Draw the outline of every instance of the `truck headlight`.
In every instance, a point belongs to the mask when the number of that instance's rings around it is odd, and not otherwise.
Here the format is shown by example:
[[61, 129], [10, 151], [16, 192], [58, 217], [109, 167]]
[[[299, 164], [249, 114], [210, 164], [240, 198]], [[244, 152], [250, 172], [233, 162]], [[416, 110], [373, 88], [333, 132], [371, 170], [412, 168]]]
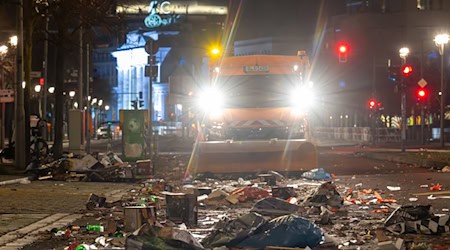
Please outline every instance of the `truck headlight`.
[[201, 92], [199, 97], [198, 104], [201, 110], [202, 110], [206, 113], [213, 115], [217, 115], [223, 111], [224, 101], [224, 97], [222, 93], [217, 89], [213, 88], [209, 88]]
[[304, 86], [302, 87], [297, 88], [292, 92], [291, 97], [291, 103], [295, 111], [302, 113], [303, 112], [307, 112], [313, 105], [315, 101], [315, 95], [313, 91], [310, 87]]

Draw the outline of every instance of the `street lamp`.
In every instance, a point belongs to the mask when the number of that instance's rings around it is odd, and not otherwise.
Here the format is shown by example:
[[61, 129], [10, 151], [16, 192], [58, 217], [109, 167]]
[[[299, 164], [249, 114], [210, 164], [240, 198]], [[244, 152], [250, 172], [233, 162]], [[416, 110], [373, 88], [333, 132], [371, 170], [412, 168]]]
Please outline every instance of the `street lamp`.
[[54, 93], [55, 89], [55, 87], [49, 87], [48, 90], [49, 93], [52, 94]]
[[72, 99], [75, 95], [75, 91], [69, 91], [69, 97]]
[[441, 147], [445, 147], [444, 128], [444, 118], [445, 114], [444, 110], [445, 106], [445, 96], [446, 90], [445, 92], [444, 77], [444, 52], [445, 44], [447, 44], [449, 40], [449, 35], [447, 34], [438, 34], [440, 35], [436, 35], [434, 41], [439, 50], [439, 54], [441, 55], [441, 81], [440, 112], [440, 143]]
[[18, 38], [17, 36], [13, 36], [9, 38], [9, 44], [10, 42], [11, 46], [15, 46], [13, 47], [17, 46], [18, 42]]
[[215, 56], [219, 55], [221, 51], [220, 50], [219, 48], [215, 47], [211, 49], [211, 53], [214, 57]]
[[38, 104], [38, 108], [40, 117], [43, 117], [42, 106], [40, 95], [41, 89], [42, 91], [42, 86], [38, 84], [34, 86], [34, 91], [36, 92], [37, 96]]
[[[405, 153], [406, 139], [406, 97], [405, 84], [405, 80], [403, 76], [401, 83], [401, 151]], [[404, 47], [399, 50], [399, 55], [402, 60], [402, 66], [407, 64], [406, 63], [406, 59], [410, 52], [409, 48], [405, 47]]]
[[409, 54], [410, 52], [409, 48], [405, 47], [404, 47], [399, 50], [399, 54], [402, 59], [406, 60], [406, 58]]
[[0, 55], [3, 55], [7, 53], [8, 51], [8, 47], [5, 45], [1, 45], [0, 48]]
[[35, 85], [34, 90], [36, 93], [40, 93], [41, 91], [41, 85]]
[[102, 107], [103, 101], [101, 98], [98, 102], [98, 106], [100, 107], [101, 105]]
[[109, 105], [105, 105], [104, 109], [106, 110], [104, 111], [109, 111], [110, 107]]

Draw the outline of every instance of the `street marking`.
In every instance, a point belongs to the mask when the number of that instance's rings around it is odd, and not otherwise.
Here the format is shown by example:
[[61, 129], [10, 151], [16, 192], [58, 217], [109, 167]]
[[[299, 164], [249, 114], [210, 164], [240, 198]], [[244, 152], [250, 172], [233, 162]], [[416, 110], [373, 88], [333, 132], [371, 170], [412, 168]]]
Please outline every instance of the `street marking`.
[[82, 214], [76, 214], [58, 213], [47, 217], [41, 220], [19, 229], [8, 233], [0, 237], [0, 250], [19, 249], [38, 240], [41, 232], [49, 231], [53, 228], [60, 228], [82, 217]]

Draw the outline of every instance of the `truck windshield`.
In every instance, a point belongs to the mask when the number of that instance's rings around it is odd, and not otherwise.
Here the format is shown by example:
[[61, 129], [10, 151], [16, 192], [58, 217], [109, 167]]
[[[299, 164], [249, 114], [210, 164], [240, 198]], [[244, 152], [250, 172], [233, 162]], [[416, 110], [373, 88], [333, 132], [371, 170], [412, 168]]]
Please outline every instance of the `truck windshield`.
[[223, 91], [225, 98], [225, 104], [227, 108], [239, 108], [237, 107], [249, 108], [280, 107], [289, 106], [289, 95], [298, 83], [300, 80], [298, 75], [244, 75], [242, 76], [223, 76], [219, 78], [217, 83]]

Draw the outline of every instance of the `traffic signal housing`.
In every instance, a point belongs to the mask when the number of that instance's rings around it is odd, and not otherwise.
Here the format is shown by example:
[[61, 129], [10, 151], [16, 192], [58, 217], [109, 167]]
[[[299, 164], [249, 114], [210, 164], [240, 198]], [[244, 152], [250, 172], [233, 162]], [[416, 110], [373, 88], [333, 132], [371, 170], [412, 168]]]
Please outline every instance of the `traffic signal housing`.
[[399, 66], [390, 66], [388, 69], [388, 79], [395, 82], [401, 80], [400, 70], [401, 72], [401, 70]]
[[339, 62], [342, 63], [346, 63], [348, 59], [348, 54], [349, 48], [347, 44], [339, 44], [337, 49], [338, 51]]
[[137, 100], [132, 100], [131, 103], [131, 107], [135, 110], [139, 109], [138, 108], [137, 104]]

